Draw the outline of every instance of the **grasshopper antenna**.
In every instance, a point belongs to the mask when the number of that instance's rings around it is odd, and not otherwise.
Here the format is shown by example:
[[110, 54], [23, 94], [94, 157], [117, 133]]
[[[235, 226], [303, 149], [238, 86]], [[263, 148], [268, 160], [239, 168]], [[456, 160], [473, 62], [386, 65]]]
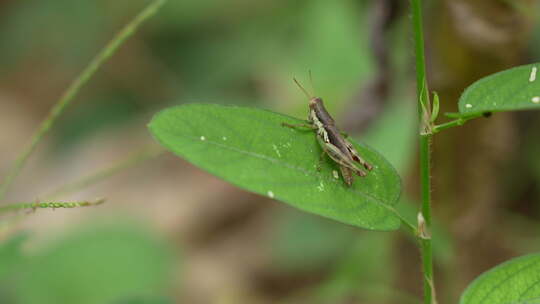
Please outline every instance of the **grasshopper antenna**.
[[308, 70], [309, 75], [310, 83], [312, 91], [314, 94], [315, 96], [316, 94], [313, 80], [312, 73], [311, 69]]
[[303, 92], [307, 97], [308, 99], [312, 99], [313, 98], [307, 91], [298, 81], [297, 79], [293, 77], [293, 79], [296, 84]]

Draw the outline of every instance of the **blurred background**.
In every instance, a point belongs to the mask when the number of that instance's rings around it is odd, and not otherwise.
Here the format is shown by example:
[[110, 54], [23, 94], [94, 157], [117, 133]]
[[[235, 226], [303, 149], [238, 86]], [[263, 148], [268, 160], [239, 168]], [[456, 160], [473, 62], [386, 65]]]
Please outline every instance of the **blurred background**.
[[[305, 97], [292, 82], [293, 75], [308, 84], [308, 69], [313, 72], [315, 93], [323, 98], [341, 127], [355, 137], [377, 149], [391, 161], [403, 177], [404, 190], [399, 208], [413, 219], [418, 201], [414, 56], [407, 1], [392, 0], [228, 1], [170, 1], [131, 38], [82, 90], [36, 151], [1, 205], [53, 197], [62, 201], [107, 198], [106, 204], [88, 208], [45, 210], [0, 215], [0, 304], [103, 303], [418, 303], [422, 290], [419, 254], [413, 241], [400, 232], [386, 233], [368, 232], [298, 211], [279, 202], [240, 190], [200, 170], [170, 153], [155, 153], [156, 146], [145, 126], [155, 112], [169, 106], [195, 102], [230, 104], [257, 107], [304, 118], [307, 110]], [[455, 303], [464, 287], [480, 273], [511, 257], [540, 250], [538, 235], [540, 224], [540, 116], [538, 112], [500, 113], [436, 135], [434, 145], [434, 248], [436, 281], [440, 303]], [[61, 93], [108, 40], [150, 1], [0, 0], [0, 174], [2, 178]], [[482, 76], [520, 64], [540, 61], [540, 4], [532, 0], [425, 0], [426, 46], [430, 87], [440, 93], [442, 112], [457, 112], [457, 100], [464, 88]], [[76, 191], [66, 191], [65, 185], [111, 168], [99, 181]]]

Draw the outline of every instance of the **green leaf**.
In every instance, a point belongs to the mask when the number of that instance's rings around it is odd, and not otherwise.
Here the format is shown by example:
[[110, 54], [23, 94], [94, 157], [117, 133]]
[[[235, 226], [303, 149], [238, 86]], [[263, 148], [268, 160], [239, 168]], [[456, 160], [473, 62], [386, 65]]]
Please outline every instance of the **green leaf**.
[[461, 298], [460, 304], [535, 304], [540, 303], [540, 254], [534, 254], [512, 259], [499, 265], [483, 274], [479, 277], [466, 289]]
[[462, 95], [459, 101], [459, 112], [463, 115], [480, 114], [486, 112], [508, 111], [515, 110], [540, 109], [540, 71], [538, 71], [540, 64], [536, 63], [512, 68], [486, 77], [479, 80], [467, 88]]
[[434, 90], [433, 95], [433, 100], [432, 111], [430, 119], [430, 122], [433, 123], [435, 122], [438, 116], [440, 108], [440, 103], [438, 94]]
[[375, 168], [364, 178], [357, 178], [351, 188], [346, 187], [342, 179], [333, 177], [340, 169], [326, 157], [320, 173], [316, 169], [322, 151], [317, 142], [315, 134], [312, 130], [301, 130], [282, 127], [281, 122], [293, 124], [303, 121], [279, 114], [259, 109], [198, 104], [191, 104], [172, 108], [159, 112], [149, 125], [150, 130], [159, 142], [173, 152], [203, 169], [240, 187], [287, 203], [300, 209], [356, 226], [374, 230], [394, 230], [399, 227], [400, 221], [392, 207], [396, 203], [400, 193], [400, 180], [393, 167], [379, 154], [367, 146], [354, 143], [359, 152]]

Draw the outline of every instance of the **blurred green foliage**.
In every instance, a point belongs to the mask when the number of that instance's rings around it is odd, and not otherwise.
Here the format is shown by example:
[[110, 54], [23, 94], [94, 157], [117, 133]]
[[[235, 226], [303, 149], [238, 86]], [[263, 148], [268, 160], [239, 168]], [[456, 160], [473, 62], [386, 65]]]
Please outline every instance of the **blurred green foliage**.
[[119, 219], [112, 221], [101, 221], [96, 219], [92, 222], [81, 225], [55, 241], [50, 242], [29, 254], [22, 254], [20, 248], [24, 243], [25, 235], [14, 236], [11, 240], [2, 244], [0, 248], [0, 260], [3, 266], [0, 280], [3, 292], [0, 296], [0, 303], [15, 304], [79, 303], [83, 304], [104, 303], [167, 303], [163, 297], [171, 288], [173, 275], [177, 268], [178, 258], [174, 253], [173, 248], [157, 237], [141, 223]]
[[312, 271], [322, 268], [333, 267], [336, 262], [339, 258], [350, 246], [351, 241], [353, 241], [357, 232], [351, 227], [329, 220], [295, 211], [293, 212], [285, 212], [276, 217], [272, 224], [272, 247], [273, 264], [279, 269], [283, 271], [301, 272]]
[[14, 273], [16, 266], [20, 264], [22, 259], [21, 247], [24, 242], [28, 237], [28, 235], [24, 233], [19, 233], [14, 235], [13, 235], [8, 239], [0, 243], [0, 279], [5, 278]]
[[[170, 1], [156, 18], [143, 27], [140, 34], [130, 41], [95, 78], [73, 107], [82, 109], [64, 117], [61, 125], [65, 132], [55, 134], [61, 147], [73, 140], [80, 141], [100, 130], [99, 126], [114, 121], [128, 121], [157, 107], [157, 103], [207, 102], [229, 104], [272, 104], [264, 107], [295, 109], [296, 114], [305, 114], [305, 98], [292, 83], [292, 76], [307, 79], [308, 69], [313, 71], [316, 92], [328, 100], [327, 105], [331, 111], [343, 106], [346, 100], [371, 73], [372, 65], [367, 46], [367, 1], [264, 1], [252, 3], [238, 0], [225, 2], [224, 1]], [[43, 79], [43, 85], [56, 88], [29, 87], [27, 91], [51, 98], [38, 101], [43, 104], [50, 104], [59, 91], [90, 59], [120, 26], [148, 2], [140, 0], [125, 2], [65, 0], [48, 3], [34, 0], [7, 4], [0, 22], [0, 39], [10, 45], [0, 51], [0, 61], [3, 67], [0, 77], [8, 78], [13, 73], [31, 73], [33, 78]], [[92, 105], [90, 112], [82, 104]], [[37, 71], [29, 63], [41, 67]], [[101, 108], [98, 104], [108, 104]]]

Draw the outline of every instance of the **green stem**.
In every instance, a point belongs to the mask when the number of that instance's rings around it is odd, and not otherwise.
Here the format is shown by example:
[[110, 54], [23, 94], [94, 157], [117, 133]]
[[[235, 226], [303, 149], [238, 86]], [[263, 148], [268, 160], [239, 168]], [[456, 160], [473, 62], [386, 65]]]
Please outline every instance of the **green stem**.
[[453, 127], [460, 126], [464, 124], [468, 121], [473, 119], [478, 118], [483, 116], [483, 114], [475, 114], [475, 115], [460, 117], [454, 120], [438, 125], [436, 125], [432, 127], [432, 131], [433, 133], [437, 133], [443, 130], [445, 130]]
[[416, 226], [415, 226], [411, 223], [396, 210], [392, 208], [390, 210], [399, 218], [402, 224], [402, 228], [409, 233], [410, 233], [410, 235], [414, 237], [418, 235], [418, 230]]
[[[428, 102], [428, 94], [429, 90], [427, 85], [426, 76], [423, 29], [422, 20], [422, 0], [411, 0], [412, 18], [415, 40], [416, 68], [419, 121], [423, 129], [425, 121], [424, 114], [422, 110], [424, 102]], [[421, 212], [425, 223], [421, 224], [426, 226], [419, 231], [427, 231], [428, 235], [431, 227], [431, 196], [430, 163], [431, 153], [430, 149], [431, 141], [431, 134], [420, 135], [419, 143], [420, 157], [420, 174], [422, 203]], [[431, 236], [420, 238], [420, 243], [424, 277], [423, 275], [424, 287], [424, 304], [430, 304], [436, 303], [434, 292], [435, 292], [433, 281], [433, 266]], [[426, 104], [426, 108], [430, 109], [430, 105]]]
[[95, 73], [117, 50], [129, 37], [133, 35], [138, 28], [144, 21], [153, 16], [167, 0], [156, 0], [151, 3], [119, 32], [115, 36], [92, 60], [81, 73], [70, 85], [55, 104], [46, 118], [33, 135], [28, 145], [23, 150], [8, 173], [0, 187], [0, 200], [2, 200], [8, 189], [20, 172], [40, 141], [56, 121], [73, 99], [81, 88], [88, 82]]
[[465, 119], [460, 119], [462, 118], [458, 119], [448, 122], [433, 126], [432, 128], [432, 132], [435, 133], [437, 133], [443, 130], [445, 130], [454, 127], [463, 125], [467, 120]]
[[[420, 168], [421, 188], [422, 204], [421, 211], [422, 215], [425, 220], [425, 228], [420, 229], [421, 231], [425, 231], [429, 234], [431, 230], [431, 181], [430, 177], [431, 167], [430, 163], [431, 161], [431, 135], [420, 136]], [[420, 242], [424, 277], [424, 303], [429, 304], [436, 303], [434, 296], [433, 269], [431, 235], [426, 238], [421, 238]]]
[[105, 202], [105, 199], [99, 199], [94, 201], [84, 201], [62, 202], [27, 202], [10, 204], [0, 207], [0, 214], [25, 209], [29, 209], [33, 210], [38, 209], [52, 209], [67, 208], [86, 207], [99, 205]]

